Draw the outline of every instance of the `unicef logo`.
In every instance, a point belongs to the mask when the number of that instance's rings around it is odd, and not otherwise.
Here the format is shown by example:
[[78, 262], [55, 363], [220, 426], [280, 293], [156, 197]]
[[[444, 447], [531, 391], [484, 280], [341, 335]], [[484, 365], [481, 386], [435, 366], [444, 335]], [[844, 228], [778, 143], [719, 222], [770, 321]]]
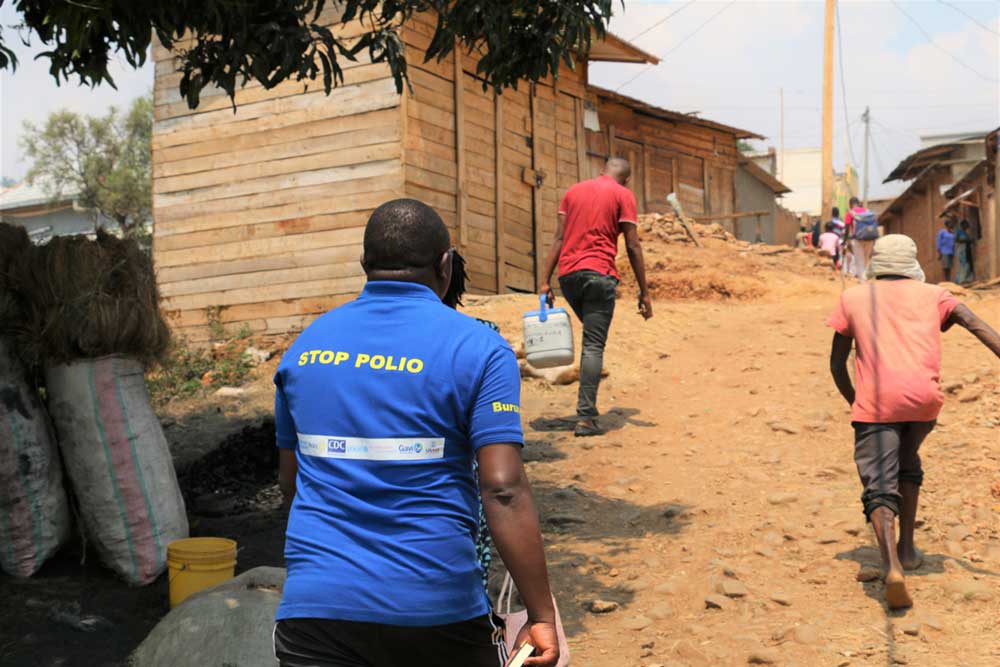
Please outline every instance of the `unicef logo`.
[[414, 452], [418, 454], [422, 452], [423, 448], [421, 443], [415, 443], [414, 446]]

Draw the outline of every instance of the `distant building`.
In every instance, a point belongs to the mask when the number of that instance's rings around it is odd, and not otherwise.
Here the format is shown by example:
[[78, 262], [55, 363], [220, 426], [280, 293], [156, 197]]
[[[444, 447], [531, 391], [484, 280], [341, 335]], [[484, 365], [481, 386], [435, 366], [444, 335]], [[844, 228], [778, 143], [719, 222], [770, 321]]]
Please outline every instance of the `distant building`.
[[[779, 180], [792, 191], [783, 197], [781, 204], [785, 208], [798, 213], [805, 213], [811, 216], [821, 216], [822, 188], [822, 152], [820, 148], [809, 148], [785, 150], [783, 155], [777, 154], [773, 148], [764, 153], [753, 154], [746, 156], [753, 162]], [[858, 176], [856, 170], [849, 165], [843, 173], [835, 172], [834, 189], [834, 205], [840, 207], [841, 211], [846, 210], [850, 198], [858, 195]], [[831, 214], [827, 211], [822, 213], [821, 217], [826, 218]]]
[[776, 199], [791, 192], [789, 188], [751, 158], [744, 158], [738, 164], [735, 176], [736, 200], [736, 208], [738, 212], [767, 211], [767, 215], [741, 218], [730, 227], [737, 238], [750, 242], [761, 242], [772, 244], [795, 245], [800, 223], [796, 215], [782, 207]]
[[996, 196], [998, 130], [973, 136], [964, 133], [921, 138], [927, 145], [900, 162], [885, 181], [911, 181], [906, 189], [888, 205], [878, 218], [887, 233], [903, 233], [914, 239], [918, 247], [918, 255], [929, 281], [940, 281], [943, 277], [936, 253], [935, 238], [946, 217], [969, 221], [975, 242], [975, 266], [977, 279], [1000, 276], [1000, 213]]
[[43, 243], [54, 236], [58, 236], [95, 233], [95, 218], [90, 212], [80, 209], [75, 202], [77, 192], [67, 192], [54, 199], [47, 191], [42, 181], [37, 180], [33, 185], [24, 182], [0, 190], [0, 221], [24, 227], [34, 243]]

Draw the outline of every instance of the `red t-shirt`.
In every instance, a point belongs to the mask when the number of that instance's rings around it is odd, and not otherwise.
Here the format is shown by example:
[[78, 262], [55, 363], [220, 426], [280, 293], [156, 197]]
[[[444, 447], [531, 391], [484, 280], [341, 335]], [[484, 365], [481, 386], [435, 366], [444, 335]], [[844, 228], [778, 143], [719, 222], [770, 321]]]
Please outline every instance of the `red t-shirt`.
[[563, 239], [558, 266], [559, 275], [564, 276], [575, 271], [591, 270], [618, 278], [615, 259], [617, 254], [618, 236], [621, 232], [620, 223], [637, 223], [637, 206], [635, 197], [631, 191], [609, 176], [603, 175], [596, 178], [578, 183], [569, 188], [560, 203], [559, 213], [565, 216]]
[[828, 321], [829, 327], [856, 340], [856, 396], [852, 411], [852, 421], [871, 423], [888, 423], [912, 421], [931, 421], [937, 418], [944, 400], [939, 384], [941, 353], [941, 330], [959, 302], [946, 289], [909, 279], [895, 280], [873, 280], [845, 291]]

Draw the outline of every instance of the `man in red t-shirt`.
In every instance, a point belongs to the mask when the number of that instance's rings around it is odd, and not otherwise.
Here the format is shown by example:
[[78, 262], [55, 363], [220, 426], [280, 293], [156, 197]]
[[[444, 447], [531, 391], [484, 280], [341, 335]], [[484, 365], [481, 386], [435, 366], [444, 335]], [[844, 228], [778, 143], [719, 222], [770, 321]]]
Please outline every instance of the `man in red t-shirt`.
[[637, 205], [633, 193], [625, 186], [630, 178], [630, 164], [620, 157], [608, 160], [599, 177], [572, 185], [562, 199], [556, 236], [548, 257], [541, 293], [547, 296], [550, 304], [554, 301], [549, 280], [558, 263], [560, 286], [567, 301], [583, 324], [580, 378], [575, 436], [600, 435], [602, 431], [597, 424], [597, 393], [603, 362], [603, 353], [614, 311], [619, 276], [616, 267], [619, 234], [624, 234], [628, 256], [636, 277], [639, 289], [638, 311], [646, 320], [654, 315], [647, 287], [642, 249], [637, 230]]
[[[923, 272], [917, 260], [917, 245], [907, 236], [890, 234], [875, 241], [868, 277], [875, 279], [845, 291], [827, 323], [835, 330], [830, 365], [838, 390], [852, 406], [852, 424], [855, 430], [854, 458], [863, 486], [862, 502], [867, 519], [872, 523], [885, 567], [885, 597], [890, 610], [912, 606], [903, 572], [919, 567], [922, 559], [913, 542], [920, 485], [924, 479], [918, 448], [933, 429], [944, 400], [939, 384], [941, 357], [941, 333], [955, 324], [966, 328], [1000, 358], [1000, 336], [945, 289], [925, 284]], [[856, 391], [846, 366], [853, 344], [856, 348]], [[895, 532], [895, 516], [900, 516], [898, 545]]]

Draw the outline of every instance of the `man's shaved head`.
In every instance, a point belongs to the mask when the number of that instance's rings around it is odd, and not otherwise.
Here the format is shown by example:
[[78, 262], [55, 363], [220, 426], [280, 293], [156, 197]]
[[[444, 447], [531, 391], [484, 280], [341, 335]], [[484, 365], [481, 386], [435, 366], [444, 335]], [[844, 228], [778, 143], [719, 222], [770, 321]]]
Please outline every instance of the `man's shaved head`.
[[626, 159], [618, 157], [614, 157], [607, 160], [604, 167], [603, 173], [613, 178], [621, 185], [625, 185], [630, 177], [631, 171], [629, 162]]
[[414, 199], [397, 199], [382, 204], [370, 216], [364, 234], [364, 251], [363, 262], [365, 270], [370, 273], [374, 271], [402, 271], [432, 267], [450, 247], [450, 239], [447, 227], [432, 207]]

